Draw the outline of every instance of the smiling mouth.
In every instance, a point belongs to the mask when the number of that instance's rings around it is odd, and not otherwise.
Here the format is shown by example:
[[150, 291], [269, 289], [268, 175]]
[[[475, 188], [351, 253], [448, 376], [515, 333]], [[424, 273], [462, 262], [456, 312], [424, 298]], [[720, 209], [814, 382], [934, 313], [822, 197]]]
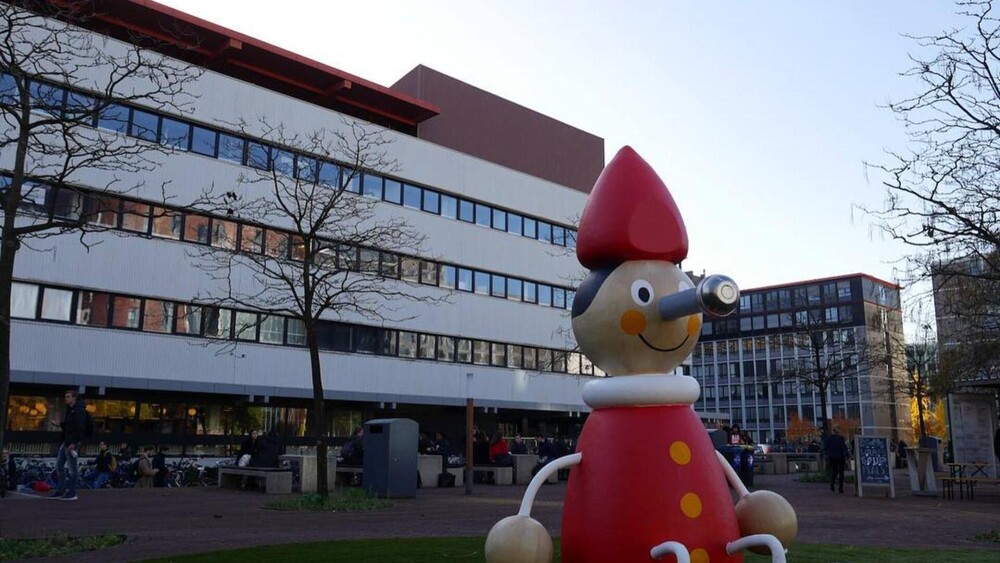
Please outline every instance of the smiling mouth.
[[641, 333], [637, 334], [644, 344], [651, 349], [662, 352], [669, 352], [676, 351], [686, 343], [689, 337], [690, 336], [685, 336], [684, 340], [676, 346], [671, 348], [660, 348], [653, 345], [648, 341], [644, 337]]

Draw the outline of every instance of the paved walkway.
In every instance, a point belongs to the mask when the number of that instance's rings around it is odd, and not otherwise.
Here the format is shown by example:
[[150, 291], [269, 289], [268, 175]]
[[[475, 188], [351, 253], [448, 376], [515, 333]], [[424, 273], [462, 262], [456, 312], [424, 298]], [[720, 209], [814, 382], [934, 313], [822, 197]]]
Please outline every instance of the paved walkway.
[[[344, 539], [435, 536], [483, 536], [498, 519], [515, 513], [524, 488], [477, 485], [472, 496], [464, 496], [464, 489], [423, 489], [415, 499], [397, 500], [391, 509], [368, 513], [287, 513], [260, 509], [266, 497], [258, 493], [211, 489], [144, 489], [82, 491], [77, 502], [61, 502], [16, 495], [0, 501], [0, 535], [7, 537], [36, 537], [58, 532], [73, 534], [124, 533], [129, 538], [121, 547], [61, 559], [76, 562], [132, 561], [146, 558], [258, 545]], [[897, 499], [873, 495], [862, 498], [832, 493], [822, 484], [799, 483], [794, 476], [757, 476], [757, 488], [771, 489], [786, 497], [798, 513], [800, 542], [896, 547], [963, 547], [985, 549], [984, 559], [1000, 560], [1000, 544], [988, 544], [974, 540], [975, 534], [1000, 529], [1000, 489], [985, 488], [978, 491], [975, 501], [910, 496], [904, 471], [896, 473]], [[533, 515], [558, 536], [565, 484], [543, 486]]]

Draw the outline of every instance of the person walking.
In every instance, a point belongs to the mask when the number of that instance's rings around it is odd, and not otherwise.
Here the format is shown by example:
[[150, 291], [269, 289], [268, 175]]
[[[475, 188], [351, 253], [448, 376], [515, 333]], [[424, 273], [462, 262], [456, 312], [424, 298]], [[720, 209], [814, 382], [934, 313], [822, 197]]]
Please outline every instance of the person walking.
[[845, 438], [841, 435], [839, 426], [833, 426], [833, 433], [827, 436], [824, 440], [824, 448], [828, 462], [830, 477], [830, 489], [832, 493], [835, 489], [835, 483], [839, 482], [839, 492], [844, 493], [844, 475], [847, 461], [850, 455], [850, 451]]
[[49, 498], [68, 501], [77, 500], [77, 489], [79, 477], [78, 465], [79, 449], [86, 435], [87, 416], [84, 402], [76, 390], [67, 390], [64, 394], [65, 414], [60, 426], [62, 430], [60, 446], [58, 451], [56, 465], [58, 480], [57, 489], [49, 494]]

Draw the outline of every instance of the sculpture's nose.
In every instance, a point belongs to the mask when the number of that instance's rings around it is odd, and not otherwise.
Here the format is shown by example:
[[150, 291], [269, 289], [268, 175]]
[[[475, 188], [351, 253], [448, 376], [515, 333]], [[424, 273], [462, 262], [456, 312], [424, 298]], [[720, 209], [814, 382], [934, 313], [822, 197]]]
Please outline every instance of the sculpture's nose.
[[726, 316], [735, 311], [739, 301], [739, 288], [731, 278], [721, 275], [712, 275], [701, 281], [696, 288], [686, 290], [661, 298], [658, 303], [658, 311], [662, 320], [672, 320], [698, 313], [710, 313], [717, 316]]

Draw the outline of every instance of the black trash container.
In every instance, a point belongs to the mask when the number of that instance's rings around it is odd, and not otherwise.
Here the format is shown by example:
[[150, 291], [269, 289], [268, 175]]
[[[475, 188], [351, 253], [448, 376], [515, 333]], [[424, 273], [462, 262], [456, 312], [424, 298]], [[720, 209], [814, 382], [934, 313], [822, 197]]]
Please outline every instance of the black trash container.
[[376, 419], [365, 423], [364, 454], [362, 485], [365, 491], [381, 498], [411, 498], [415, 496], [417, 486], [418, 423], [409, 419]]

